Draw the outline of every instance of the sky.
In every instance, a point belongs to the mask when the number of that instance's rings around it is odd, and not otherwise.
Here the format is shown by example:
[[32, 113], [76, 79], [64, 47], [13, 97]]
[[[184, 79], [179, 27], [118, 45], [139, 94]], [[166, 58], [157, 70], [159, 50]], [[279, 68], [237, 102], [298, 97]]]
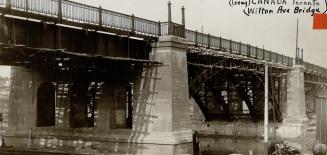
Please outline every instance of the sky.
[[[296, 27], [296, 22], [299, 18], [299, 47], [304, 49], [304, 60], [327, 68], [327, 30], [312, 30], [313, 18], [310, 13], [306, 13], [296, 14], [292, 13], [296, 5], [292, 4], [293, 0], [274, 0], [277, 1], [287, 1], [286, 5], [281, 6], [285, 8], [289, 8], [291, 13], [283, 14], [277, 14], [276, 9], [282, 5], [252, 5], [247, 8], [257, 8], [262, 7], [266, 9], [272, 9], [276, 11], [272, 14], [258, 15], [252, 15], [248, 16], [243, 13], [244, 5], [234, 5], [232, 8], [229, 4], [232, 0], [176, 0], [171, 0], [172, 6], [172, 18], [173, 22], [181, 23], [181, 7], [185, 6], [186, 28], [188, 29], [201, 31], [201, 27], [203, 27], [203, 32], [229, 39], [236, 41], [241, 41], [249, 44], [267, 49], [282, 54], [295, 57]], [[72, 0], [74, 1], [94, 6], [102, 6], [102, 8], [119, 12], [126, 14], [134, 14], [135, 16], [157, 21], [167, 21], [168, 17], [167, 4], [168, 0]], [[325, 0], [315, 0], [321, 4], [315, 6], [322, 11], [326, 10]], [[9, 75], [11, 70], [7, 68], [3, 69], [0, 68], [0, 75]], [[234, 0], [232, 2], [245, 1], [247, 0]], [[299, 6], [302, 8], [304, 7], [309, 8], [309, 6]], [[252, 0], [255, 2], [261, 1], [259, 0]], [[301, 2], [301, 0], [296, 0], [294, 1]], [[311, 1], [309, 0], [302, 0], [303, 1]]]

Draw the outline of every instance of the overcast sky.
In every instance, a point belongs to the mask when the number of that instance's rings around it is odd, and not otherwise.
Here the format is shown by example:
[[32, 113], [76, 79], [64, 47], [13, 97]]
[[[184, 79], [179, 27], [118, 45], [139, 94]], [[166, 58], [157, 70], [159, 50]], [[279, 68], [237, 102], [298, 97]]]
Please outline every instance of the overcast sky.
[[[304, 60], [327, 68], [327, 30], [312, 30], [313, 17], [308, 14], [280, 14], [258, 15], [246, 16], [243, 12], [244, 6], [239, 6], [229, 7], [229, 0], [171, 0], [172, 4], [172, 18], [174, 22], [181, 23], [181, 7], [185, 5], [186, 19], [186, 28], [193, 30], [201, 31], [201, 26], [203, 26], [204, 33], [208, 33], [225, 38], [252, 44], [252, 45], [260, 47], [264, 46], [267, 49], [285, 55], [294, 57], [295, 53], [296, 23], [296, 19], [299, 18], [299, 46], [304, 49]], [[127, 14], [133, 14], [136, 16], [156, 21], [167, 21], [167, 0], [72, 0], [94, 6], [102, 6], [103, 8]], [[318, 7], [322, 10], [326, 9], [324, 0], [317, 0], [322, 4]], [[288, 7], [292, 10], [295, 7], [290, 4], [294, 0], [287, 0], [288, 4], [283, 7]], [[9, 70], [6, 68], [4, 72], [1, 68], [0, 72], [9, 76]], [[277, 6], [267, 6], [266, 4], [265, 8], [276, 9]]]

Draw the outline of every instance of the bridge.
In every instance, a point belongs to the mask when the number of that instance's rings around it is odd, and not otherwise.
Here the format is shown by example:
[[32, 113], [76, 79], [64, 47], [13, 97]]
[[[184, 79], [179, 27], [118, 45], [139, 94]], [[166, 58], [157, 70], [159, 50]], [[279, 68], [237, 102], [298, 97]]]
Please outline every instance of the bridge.
[[216, 120], [233, 121], [242, 119], [259, 122], [263, 119], [264, 107], [264, 77], [265, 65], [269, 66], [269, 121], [279, 122], [280, 126], [277, 132], [282, 136], [301, 136], [307, 119], [316, 115], [316, 102], [326, 103], [327, 69], [310, 63], [303, 61], [303, 51], [297, 50], [295, 58], [290, 57], [255, 46], [212, 35], [185, 29], [185, 21], [184, 8], [182, 8], [182, 24], [174, 23], [171, 19], [171, 4], [168, 3], [168, 22], [153, 21], [104, 9], [66, 0], [0, 0], [0, 65], [13, 66], [8, 118], [9, 126], [6, 131], [6, 136], [13, 137], [28, 138], [31, 133], [37, 143], [41, 145], [41, 138], [50, 141], [54, 138], [67, 140], [72, 139], [81, 139], [85, 141], [106, 141], [167, 144], [178, 144], [192, 141], [192, 131], [200, 128], [192, 128], [192, 123], [199, 118], [194, 118], [197, 108], [204, 123]]

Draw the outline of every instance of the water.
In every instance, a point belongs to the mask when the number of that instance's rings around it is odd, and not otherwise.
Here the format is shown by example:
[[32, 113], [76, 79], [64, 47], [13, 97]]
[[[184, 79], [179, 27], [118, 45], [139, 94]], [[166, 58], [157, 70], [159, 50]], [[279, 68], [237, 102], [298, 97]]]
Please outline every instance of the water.
[[201, 138], [199, 139], [200, 143], [200, 150], [202, 155], [226, 155], [233, 154], [252, 155], [263, 155], [265, 146], [262, 139], [251, 139], [231, 138]]
[[28, 146], [28, 138], [23, 139], [21, 138], [5, 137], [6, 145], [9, 147], [4, 150], [0, 149], [0, 154], [11, 154], [18, 155], [33, 154], [37, 155], [40, 154], [45, 155], [50, 154], [71, 154], [73, 153], [77, 155], [87, 154], [88, 155], [191, 155], [193, 151], [192, 143], [183, 144], [177, 145], [167, 145], [145, 144], [122, 143], [110, 142], [82, 142], [78, 142], [66, 140], [65, 144], [56, 145], [52, 142], [45, 142], [45, 145], [42, 146], [38, 145], [39, 141], [33, 140], [29, 149]]
[[[14, 138], [6, 139], [7, 144], [10, 146], [15, 146], [10, 148], [16, 151], [14, 154], [23, 154], [27, 153], [31, 151], [44, 152], [56, 152], [60, 154], [64, 152], [73, 152], [76, 154], [81, 154], [85, 153], [92, 154], [98, 154], [121, 155], [193, 155], [228, 155], [234, 153], [234, 154], [251, 155], [264, 155], [264, 145], [261, 139], [256, 139], [229, 138], [201, 138], [200, 136], [199, 140], [200, 144], [199, 145], [200, 154], [193, 153], [194, 148], [192, 143], [183, 144], [177, 145], [166, 145], [144, 144], [118, 143], [110, 142], [106, 142], [96, 143], [91, 146], [87, 146], [85, 145], [73, 147], [61, 146], [52, 147], [50, 146], [46, 146], [42, 148], [34, 146], [35, 147], [27, 148], [27, 141], [22, 141], [18, 138], [16, 139]], [[17, 150], [18, 150], [24, 153], [18, 153]], [[0, 150], [0, 154], [5, 153]]]

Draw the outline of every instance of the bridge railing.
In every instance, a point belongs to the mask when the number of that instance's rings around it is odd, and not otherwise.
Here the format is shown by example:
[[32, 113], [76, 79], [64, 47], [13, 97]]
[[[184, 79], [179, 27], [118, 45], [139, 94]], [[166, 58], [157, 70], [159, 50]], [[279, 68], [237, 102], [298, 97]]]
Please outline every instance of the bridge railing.
[[[68, 21], [72, 21], [80, 23], [85, 23], [93, 25], [97, 25], [100, 27], [107, 27], [119, 30], [134, 32], [138, 34], [146, 35], [151, 36], [160, 36], [160, 24], [157, 22], [141, 18], [112, 11], [103, 9], [100, 7], [96, 7], [83, 4], [67, 0], [0, 0], [0, 7], [6, 7], [13, 10], [17, 10], [24, 11], [37, 14], [41, 14], [47, 16], [53, 16], [58, 18], [58, 21], [64, 20]], [[180, 36], [184, 36], [184, 31], [178, 30], [178, 25], [172, 24], [174, 33], [178, 34]]]
[[307, 62], [303, 62], [304, 68], [311, 72], [315, 72], [323, 74], [325, 76], [327, 76], [327, 69], [319, 66], [317, 65], [312, 64]]
[[160, 27], [161, 27], [160, 23], [145, 19], [137, 17], [135, 17], [134, 24], [135, 24], [134, 28], [135, 32], [142, 34], [147, 34], [153, 36], [158, 36], [160, 35], [159, 31], [160, 33]]
[[172, 35], [180, 37], [185, 38], [186, 33], [185, 30], [184, 26], [176, 23], [170, 22], [164, 22], [160, 24], [161, 31], [160, 35]]
[[220, 39], [221, 44], [220, 48], [225, 51], [226, 51], [230, 49], [230, 42], [231, 44], [230, 40], [224, 39], [225, 38], [220, 38], [221, 40]]
[[196, 42], [196, 37], [195, 39], [196, 35], [195, 33], [198, 33], [196, 32], [191, 30], [187, 30], [186, 28], [185, 32], [185, 36], [188, 41], [189, 44], [193, 44], [193, 46]]
[[[161, 23], [125, 14], [103, 9], [100, 7], [95, 7], [67, 0], [0, 0], [0, 7], [5, 7], [9, 9], [25, 11], [31, 13], [40, 14], [53, 17], [57, 17], [59, 22], [63, 19], [64, 20], [90, 24], [93, 25], [97, 25], [100, 27], [106, 27], [114, 29], [121, 30], [143, 35], [157, 37], [163, 35], [173, 35], [185, 38], [187, 39], [189, 44], [199, 46], [226, 51], [236, 54], [247, 56], [252, 58], [259, 59], [282, 64], [289, 66], [293, 66], [293, 58], [282, 55], [260, 48], [239, 42], [232, 41], [231, 39], [225, 39], [221, 37], [213, 36], [209, 34], [205, 34], [185, 29], [185, 26], [171, 22], [170, 23], [166, 22]], [[326, 69], [305, 62], [305, 67], [310, 70], [321, 72], [326, 72]]]
[[256, 57], [257, 53], [257, 47], [251, 46], [250, 45], [250, 50], [249, 50], [251, 58], [252, 57]]
[[112, 11], [106, 10], [102, 10], [102, 26], [105, 27], [113, 28], [121, 30], [128, 30], [126, 31], [132, 30], [132, 16], [119, 13]]
[[[95, 24], [95, 25], [99, 24], [99, 8], [94, 7], [78, 3], [70, 1], [62, 1], [62, 19], [65, 19], [70, 21], [85, 22], [83, 23]], [[49, 0], [45, 0], [47, 1]]]
[[277, 53], [273, 53], [272, 51], [271, 56], [271, 61], [273, 62], [277, 62]]
[[214, 36], [210, 36], [210, 48], [217, 49], [218, 49], [219, 46], [220, 48], [220, 41], [219, 37]]
[[58, 13], [58, 1], [56, 0], [11, 0], [9, 5], [6, 0], [1, 0], [0, 5], [2, 4], [7, 7], [9, 7], [12, 9], [21, 10], [34, 13], [41, 14], [49, 16], [56, 16]]
[[250, 52], [249, 49], [250, 51], [249, 47], [250, 46], [242, 43], [240, 47], [240, 51], [241, 55], [248, 55], [248, 52]]
[[221, 38], [221, 37], [212, 36], [209, 34], [205, 34], [197, 32], [198, 31], [185, 30], [185, 34], [186, 38], [187, 39], [189, 44], [202, 47], [209, 47], [213, 49], [217, 49], [235, 54], [246, 56], [253, 58], [260, 59], [272, 62], [283, 64], [287, 66], [292, 66], [293, 64], [293, 58], [286, 56], [260, 48], [255, 47], [248, 44], [245, 44], [240, 42], [236, 42], [230, 39]]
[[201, 46], [206, 46], [206, 48], [208, 44], [207, 40], [208, 40], [205, 36], [205, 34], [199, 33], [198, 34], [196, 37], [197, 37], [197, 42], [198, 40], [197, 44]]
[[235, 42], [236, 41], [231, 41], [231, 46], [230, 44], [232, 53], [237, 54], [238, 54], [240, 50], [239, 43]]

